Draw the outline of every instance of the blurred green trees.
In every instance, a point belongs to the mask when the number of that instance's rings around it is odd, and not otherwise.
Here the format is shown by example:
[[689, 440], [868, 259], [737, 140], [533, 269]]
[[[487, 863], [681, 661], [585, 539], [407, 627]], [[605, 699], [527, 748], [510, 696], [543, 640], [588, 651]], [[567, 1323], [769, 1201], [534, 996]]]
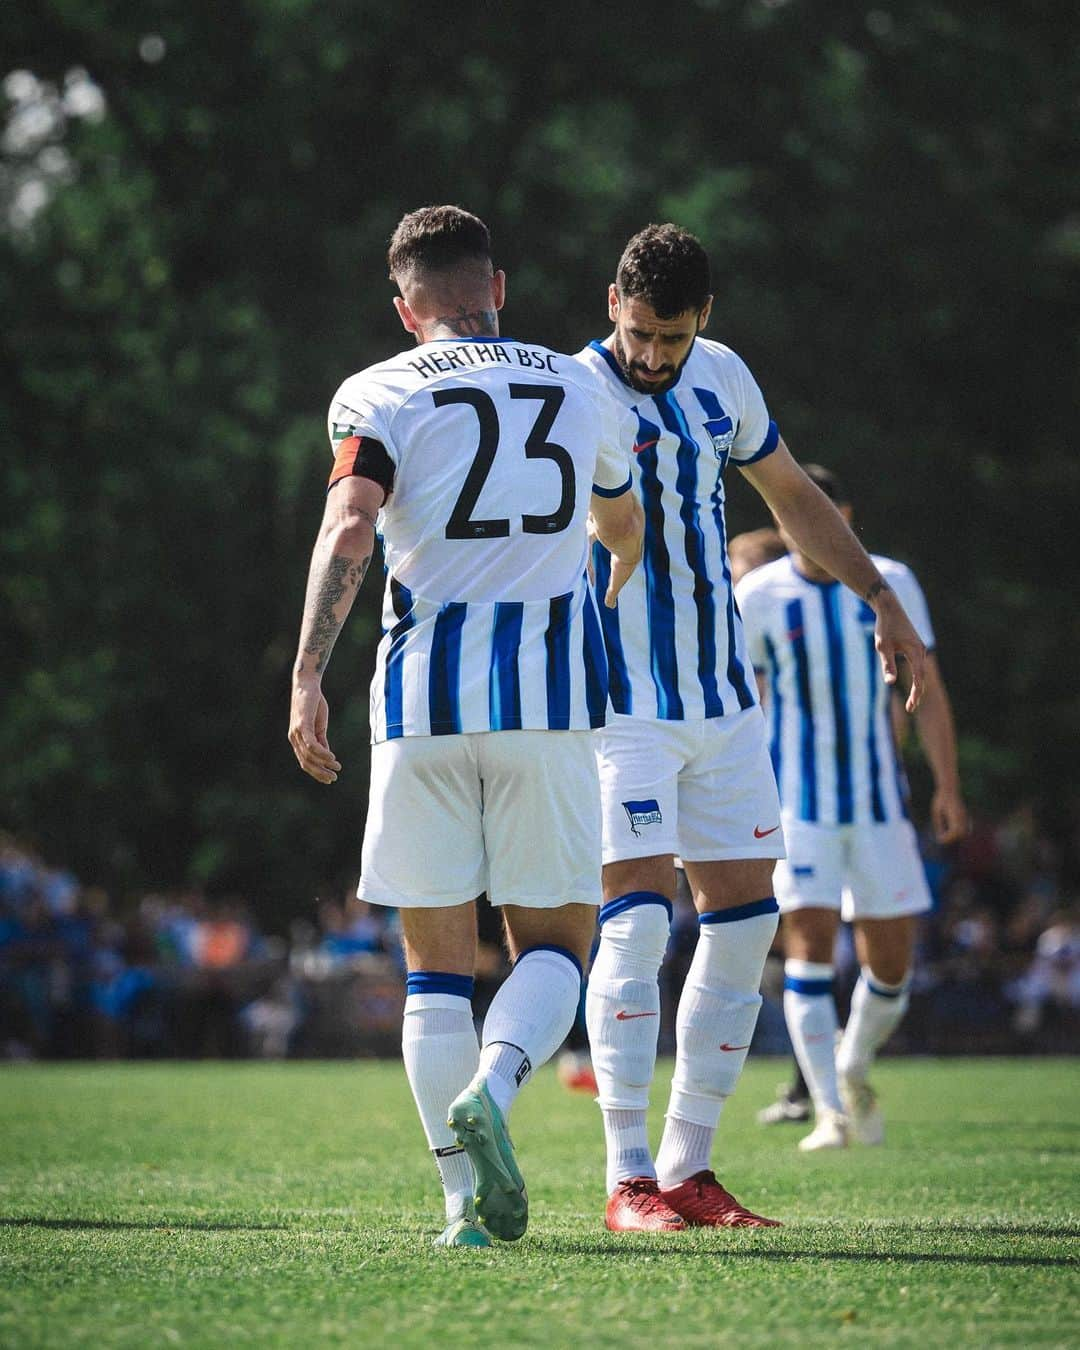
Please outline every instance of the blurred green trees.
[[[835, 465], [853, 488], [867, 545], [911, 561], [928, 591], [965, 742], [969, 790], [987, 806], [1033, 798], [1055, 809], [1072, 793], [1080, 701], [1070, 660], [1080, 649], [1073, 585], [1080, 459], [1075, 451], [1080, 202], [1075, 149], [1080, 102], [1075, 15], [1062, 0], [965, 8], [945, 1], [884, 8], [777, 0], [705, 0], [662, 8], [650, 24], [607, 6], [469, 3], [453, 6], [251, 0], [238, 4], [48, 0], [0, 13], [8, 119], [0, 165], [4, 698], [0, 726], [1, 820], [86, 875], [122, 886], [192, 880], [242, 889], [280, 915], [356, 865], [366, 797], [366, 689], [380, 590], [373, 577], [330, 666], [331, 734], [347, 772], [331, 793], [299, 775], [285, 739], [289, 666], [328, 458], [324, 410], [341, 377], [403, 345], [382, 263], [386, 239], [401, 212], [429, 201], [456, 200], [488, 218], [511, 283], [503, 331], [574, 349], [605, 330], [605, 288], [626, 236], [649, 220], [673, 218], [699, 232], [714, 256], [717, 302], [711, 331], [747, 358], [794, 453]], [[764, 523], [758, 499], [734, 488], [733, 529]]]

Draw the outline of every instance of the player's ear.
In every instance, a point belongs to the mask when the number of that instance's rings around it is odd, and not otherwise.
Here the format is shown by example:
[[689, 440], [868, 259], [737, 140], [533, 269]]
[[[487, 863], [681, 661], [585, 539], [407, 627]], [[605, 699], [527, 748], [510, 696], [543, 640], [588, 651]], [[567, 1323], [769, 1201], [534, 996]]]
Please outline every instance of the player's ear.
[[499, 312], [503, 307], [505, 302], [506, 288], [506, 276], [504, 271], [500, 269], [493, 274], [492, 281], [492, 295], [494, 307]]
[[608, 301], [608, 313], [610, 321], [616, 322], [619, 314], [619, 303], [617, 287], [615, 283], [609, 284]]
[[697, 332], [702, 332], [708, 323], [711, 312], [713, 300], [713, 296], [709, 295], [706, 300], [705, 304], [699, 314]]
[[396, 295], [393, 299], [393, 305], [404, 328], [409, 333], [418, 334], [420, 326], [404, 299]]

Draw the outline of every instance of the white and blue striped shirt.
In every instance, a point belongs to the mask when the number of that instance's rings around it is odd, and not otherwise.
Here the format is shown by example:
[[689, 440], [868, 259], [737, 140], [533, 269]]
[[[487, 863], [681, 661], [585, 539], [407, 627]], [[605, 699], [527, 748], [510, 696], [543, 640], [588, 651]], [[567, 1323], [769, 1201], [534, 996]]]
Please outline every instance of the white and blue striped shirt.
[[[785, 818], [834, 825], [892, 821], [906, 815], [904, 782], [894, 747], [889, 711], [890, 689], [884, 682], [874, 644], [875, 612], [840, 582], [817, 583], [802, 577], [788, 556], [754, 570], [741, 579], [736, 591], [754, 667], [766, 681], [770, 751]], [[923, 642], [932, 649], [934, 637], [924, 595], [908, 566], [876, 555], [872, 560], [896, 593]]]
[[372, 740], [515, 729], [586, 729], [604, 724], [608, 703], [607, 669], [600, 624], [585, 575], [588, 547], [586, 523], [592, 491], [616, 496], [630, 488], [626, 419], [602, 381], [570, 357], [503, 338], [435, 340], [347, 378], [330, 404], [329, 432], [337, 457], [332, 483], [348, 472], [360, 473], [373, 448], [392, 464], [392, 485], [378, 522], [387, 569], [382, 631], [371, 688], [370, 716]]
[[[757, 702], [755, 683], [732, 590], [726, 544], [723, 473], [728, 461], [745, 466], [773, 452], [779, 440], [760, 391], [746, 365], [730, 348], [698, 337], [673, 389], [651, 396], [629, 386], [612, 352], [594, 341], [575, 358], [604, 377], [637, 422], [633, 448], [634, 482], [646, 513], [643, 563], [620, 593], [617, 610], [599, 607], [610, 669], [611, 704], [616, 712], [649, 719], [680, 720], [711, 718], [744, 710]], [[604, 596], [610, 569], [609, 554], [597, 543], [594, 548], [597, 594]]]

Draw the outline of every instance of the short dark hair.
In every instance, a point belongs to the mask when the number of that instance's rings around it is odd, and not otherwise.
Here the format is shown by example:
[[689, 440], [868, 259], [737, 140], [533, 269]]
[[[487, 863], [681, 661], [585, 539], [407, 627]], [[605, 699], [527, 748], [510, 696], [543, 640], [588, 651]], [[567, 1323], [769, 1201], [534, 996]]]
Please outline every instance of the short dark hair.
[[616, 278], [616, 287], [621, 297], [643, 299], [661, 319], [672, 319], [690, 310], [701, 312], [711, 293], [711, 274], [708, 256], [700, 242], [693, 234], [671, 223], [648, 225], [629, 240], [619, 262]]
[[491, 262], [490, 232], [484, 222], [474, 215], [454, 205], [425, 206], [406, 214], [397, 225], [389, 244], [387, 259], [391, 279], [399, 280], [417, 268], [437, 270], [451, 268], [467, 262]]
[[836, 504], [850, 504], [851, 499], [840, 479], [835, 473], [821, 465], [813, 463], [802, 464], [803, 472]]

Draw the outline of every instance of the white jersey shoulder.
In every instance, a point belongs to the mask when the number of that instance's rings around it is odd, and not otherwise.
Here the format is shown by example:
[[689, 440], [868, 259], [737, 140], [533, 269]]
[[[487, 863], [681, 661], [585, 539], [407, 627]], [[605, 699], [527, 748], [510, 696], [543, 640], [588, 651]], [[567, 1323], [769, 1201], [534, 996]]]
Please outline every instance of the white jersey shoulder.
[[615, 495], [630, 488], [628, 449], [616, 402], [597, 378], [568, 356], [535, 345], [492, 338], [431, 341], [344, 380], [330, 406], [329, 431], [334, 448], [351, 436], [380, 442], [393, 465], [393, 483], [379, 518], [387, 575], [384, 628], [372, 693], [373, 737], [524, 728], [578, 728], [602, 724], [606, 702], [606, 665], [595, 608], [584, 581], [588, 544], [586, 524], [592, 490]]

